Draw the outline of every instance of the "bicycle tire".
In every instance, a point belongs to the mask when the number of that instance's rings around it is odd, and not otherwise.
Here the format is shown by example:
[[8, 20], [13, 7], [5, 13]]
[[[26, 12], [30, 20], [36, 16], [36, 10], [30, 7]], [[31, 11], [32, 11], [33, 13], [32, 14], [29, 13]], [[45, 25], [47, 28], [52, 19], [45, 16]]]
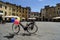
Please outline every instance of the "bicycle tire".
[[[28, 30], [32, 28], [29, 28], [30, 25], [33, 25], [31, 24], [29, 24], [27, 29], [27, 32], [31, 34], [33, 34], [37, 32], [38, 30], [38, 29], [37, 25], [33, 24], [34, 25], [35, 28], [36, 26], [36, 30], [33, 32], [31, 32]], [[33, 30], [31, 30], [31, 31], [32, 31]]]
[[12, 31], [16, 34], [18, 34], [20, 30], [20, 27], [19, 26], [15, 26], [15, 27], [19, 28], [18, 29], [16, 33], [13, 28], [14, 28], [14, 25], [13, 23], [12, 25]]

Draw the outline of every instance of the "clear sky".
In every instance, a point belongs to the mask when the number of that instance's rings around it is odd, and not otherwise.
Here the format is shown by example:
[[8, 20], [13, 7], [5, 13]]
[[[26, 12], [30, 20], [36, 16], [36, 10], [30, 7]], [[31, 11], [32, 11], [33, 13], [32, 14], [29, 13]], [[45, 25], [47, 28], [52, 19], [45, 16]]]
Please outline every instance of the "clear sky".
[[20, 5], [24, 7], [28, 6], [31, 7], [31, 11], [36, 12], [40, 12], [40, 9], [44, 7], [46, 5], [54, 6], [58, 3], [60, 3], [60, 0], [3, 0], [1, 1], [8, 2], [15, 4]]

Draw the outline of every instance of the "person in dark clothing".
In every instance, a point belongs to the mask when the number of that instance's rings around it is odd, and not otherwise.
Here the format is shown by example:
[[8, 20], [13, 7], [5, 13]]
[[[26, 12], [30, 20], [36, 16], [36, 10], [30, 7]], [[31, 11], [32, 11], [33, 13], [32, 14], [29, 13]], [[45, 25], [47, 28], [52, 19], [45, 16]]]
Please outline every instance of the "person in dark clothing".
[[3, 17], [2, 19], [2, 15], [0, 15], [0, 23], [2, 23]]

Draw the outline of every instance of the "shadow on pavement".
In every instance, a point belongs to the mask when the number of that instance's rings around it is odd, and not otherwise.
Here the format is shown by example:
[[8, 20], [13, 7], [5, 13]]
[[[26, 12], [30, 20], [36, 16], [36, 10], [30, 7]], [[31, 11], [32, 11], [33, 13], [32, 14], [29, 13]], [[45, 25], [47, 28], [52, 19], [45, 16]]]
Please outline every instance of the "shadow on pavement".
[[15, 34], [8, 33], [10, 34], [2, 37], [6, 38], [9, 39], [9, 40], [13, 38], [14, 38]]
[[16, 35], [27, 36], [34, 36], [39, 34], [33, 34], [25, 33], [21, 33]]

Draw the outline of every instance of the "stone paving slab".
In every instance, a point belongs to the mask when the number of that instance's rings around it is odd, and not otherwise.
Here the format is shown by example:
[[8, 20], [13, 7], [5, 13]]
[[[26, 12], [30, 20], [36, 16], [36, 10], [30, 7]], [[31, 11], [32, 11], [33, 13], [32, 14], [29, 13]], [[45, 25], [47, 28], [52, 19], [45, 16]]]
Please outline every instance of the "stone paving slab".
[[[36, 24], [38, 27], [38, 32], [34, 34], [30, 35], [28, 35], [28, 33], [21, 28], [21, 30], [19, 34], [14, 36], [15, 37], [10, 40], [60, 40], [60, 22], [36, 22]], [[7, 23], [5, 24], [0, 24], [0, 40], [8, 40], [8, 39], [3, 37], [3, 36], [8, 35], [10, 34], [8, 33], [13, 33], [12, 28], [11, 30], [12, 26], [12, 23]], [[27, 22], [23, 22], [21, 23], [25, 25], [26, 23]], [[24, 36], [21, 34], [26, 33], [26, 35]]]

